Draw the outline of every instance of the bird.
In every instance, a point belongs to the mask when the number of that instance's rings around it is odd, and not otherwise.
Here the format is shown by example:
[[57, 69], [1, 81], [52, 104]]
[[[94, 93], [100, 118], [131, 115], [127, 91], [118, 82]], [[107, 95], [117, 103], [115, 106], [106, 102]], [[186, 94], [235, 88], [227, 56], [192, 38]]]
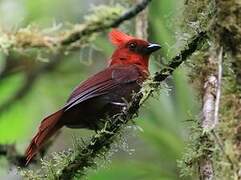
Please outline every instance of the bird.
[[108, 66], [103, 70], [92, 76], [77, 86], [72, 92], [64, 106], [52, 114], [44, 118], [41, 123], [36, 134], [31, 141], [25, 153], [26, 161], [27, 166], [33, 158], [48, 140], [51, 137], [60, 129], [65, 126], [69, 128], [84, 128], [97, 131], [103, 127], [104, 121], [107, 117], [111, 117], [125, 109], [131, 100], [134, 94], [140, 91], [142, 83], [148, 78], [149, 74], [148, 65], [149, 67], [149, 58], [152, 53], [160, 49], [160, 45], [129, 35], [117, 29], [112, 29], [108, 34], [110, 42], [116, 47], [108, 63]]

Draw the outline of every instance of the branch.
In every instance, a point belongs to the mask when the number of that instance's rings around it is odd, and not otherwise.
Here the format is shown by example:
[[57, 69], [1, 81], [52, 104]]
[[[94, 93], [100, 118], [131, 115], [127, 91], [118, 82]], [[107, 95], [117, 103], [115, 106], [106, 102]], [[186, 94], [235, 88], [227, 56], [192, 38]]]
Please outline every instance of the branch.
[[[203, 103], [202, 112], [201, 126], [203, 131], [205, 134], [200, 136], [200, 143], [205, 144], [210, 144], [210, 137], [205, 132], [209, 132], [215, 128], [217, 124], [216, 125], [215, 118], [215, 101], [218, 102], [220, 101], [216, 99], [216, 97], [218, 84], [217, 83], [217, 78], [215, 74], [215, 72], [210, 71], [206, 80], [204, 83]], [[211, 159], [212, 154], [211, 150], [207, 149], [203, 149], [202, 155], [199, 159], [198, 163], [199, 169], [199, 174], [200, 180], [213, 180], [214, 176], [213, 163]], [[212, 67], [217, 65], [215, 60], [217, 60], [215, 56], [210, 56], [208, 59], [207, 67]]]
[[223, 69], [222, 71], [223, 55], [223, 47], [221, 47], [218, 55], [218, 73], [217, 77], [216, 98], [215, 104], [214, 117], [214, 124], [217, 125], [219, 121], [219, 109], [220, 105], [221, 91], [222, 81], [222, 77]]
[[[51, 170], [52, 174], [54, 174], [54, 179], [72, 179], [77, 173], [79, 178], [84, 175], [86, 168], [95, 166], [95, 160], [97, 157], [104, 156], [106, 152], [110, 149], [111, 145], [116, 139], [125, 125], [132, 119], [133, 119], [138, 112], [140, 106], [140, 102], [142, 99], [144, 94], [141, 91], [135, 95], [129, 107], [113, 117], [107, 122], [105, 128], [103, 129], [91, 138], [90, 142], [82, 147], [80, 147], [76, 150], [68, 155], [64, 155], [69, 158], [63, 160], [64, 164], [61, 172], [60, 169], [55, 170], [59, 172], [53, 173], [52, 167]], [[180, 52], [180, 54], [173, 58], [170, 62], [169, 66], [163, 69], [155, 75], [152, 80], [155, 85], [155, 89], [157, 89], [161, 82], [165, 80], [167, 77], [173, 73], [174, 69], [178, 68], [183, 62], [197, 50], [199, 49], [199, 45], [203, 43], [206, 38], [206, 32], [201, 32], [188, 44], [186, 49]], [[148, 96], [153, 93], [154, 90], [148, 92]], [[56, 162], [52, 162], [55, 164], [56, 166]]]
[[56, 49], [61, 49], [61, 51], [64, 49], [70, 50], [80, 46], [87, 42], [88, 42], [89, 37], [95, 33], [101, 32], [107, 29], [119, 26], [121, 24], [125, 21], [130, 19], [134, 17], [144, 9], [145, 9], [152, 0], [143, 0], [131, 8], [122, 14], [121, 13], [122, 10], [117, 8], [112, 8], [103, 6], [99, 6], [104, 9], [101, 9], [102, 13], [98, 13], [90, 15], [89, 21], [82, 24], [76, 25], [74, 29], [67, 31], [69, 32], [59, 33], [60, 35], [52, 37], [43, 34], [35, 30], [31, 30], [30, 28], [22, 29], [17, 32], [13, 34], [6, 33], [2, 35], [2, 39], [0, 43], [0, 49], [2, 48], [6, 53], [10, 49], [14, 49], [41, 48], [45, 48], [56, 51]]
[[89, 35], [95, 32], [99, 32], [110, 28], [119, 26], [119, 25], [125, 21], [130, 19], [134, 17], [143, 10], [144, 10], [151, 1], [152, 0], [142, 0], [134, 6], [119, 17], [113, 21], [109, 23], [96, 27], [91, 27], [84, 29], [85, 30], [75, 32], [71, 34], [67, 37], [60, 41], [61, 43], [61, 45], [65, 45], [70, 44], [74, 42], [79, 40], [81, 36], [85, 35]]
[[[34, 70], [30, 74], [26, 76], [26, 80], [22, 86], [16, 91], [16, 93], [2, 104], [0, 106], [0, 114], [11, 107], [15, 102], [20, 100], [26, 96], [33, 86], [41, 74], [54, 70], [61, 60], [63, 55], [62, 53], [65, 48], [69, 45], [70, 46], [68, 49], [75, 47], [76, 45], [72, 46], [75, 42], [79, 42], [85, 39], [95, 33], [103, 31], [110, 28], [119, 26], [123, 22], [132, 18], [140, 12], [147, 7], [151, 0], [143, 0], [131, 8], [121, 15], [114, 18], [109, 21], [111, 14], [107, 15], [105, 19], [100, 19], [97, 23], [96, 21], [92, 22], [87, 22], [81, 26], [80, 27], [84, 26], [85, 27], [77, 30], [73, 30], [70, 34], [60, 40], [56, 40], [52, 41], [50, 37], [37, 37], [42, 40], [38, 41], [37, 42], [36, 38], [24, 37], [26, 38], [20, 38], [21, 42], [15, 42], [17, 43], [10, 46], [12, 48], [16, 46], [17, 48], [20, 44], [22, 48], [37, 47], [54, 47], [54, 46], [58, 47], [57, 51], [54, 56], [50, 62], [41, 66]], [[30, 42], [33, 40], [35, 42]], [[1, 43], [0, 46], [1, 49]]]

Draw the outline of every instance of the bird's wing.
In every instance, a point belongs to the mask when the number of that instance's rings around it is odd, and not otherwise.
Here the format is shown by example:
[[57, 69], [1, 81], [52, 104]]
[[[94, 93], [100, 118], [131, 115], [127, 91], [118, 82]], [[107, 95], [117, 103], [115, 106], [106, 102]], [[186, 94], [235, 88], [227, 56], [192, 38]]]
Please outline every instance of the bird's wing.
[[109, 67], [106, 69], [98, 73], [79, 85], [72, 93], [65, 106], [64, 105], [64, 110], [66, 111], [78, 104], [91, 98], [106, 94], [111, 90], [116, 87], [117, 87], [122, 84], [134, 82], [140, 78], [141, 74], [139, 70], [135, 65], [130, 66], [125, 66], [121, 65], [123, 66], [115, 66]]

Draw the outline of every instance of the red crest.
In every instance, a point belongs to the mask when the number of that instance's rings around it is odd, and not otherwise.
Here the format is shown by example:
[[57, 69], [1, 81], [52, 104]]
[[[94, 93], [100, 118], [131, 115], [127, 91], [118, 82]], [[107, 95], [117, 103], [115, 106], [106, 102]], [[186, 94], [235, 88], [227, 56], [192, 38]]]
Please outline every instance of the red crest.
[[112, 30], [109, 34], [109, 39], [112, 44], [118, 46], [122, 45], [124, 43], [128, 42], [130, 40], [134, 39], [134, 37], [128, 35], [116, 29], [112, 29]]

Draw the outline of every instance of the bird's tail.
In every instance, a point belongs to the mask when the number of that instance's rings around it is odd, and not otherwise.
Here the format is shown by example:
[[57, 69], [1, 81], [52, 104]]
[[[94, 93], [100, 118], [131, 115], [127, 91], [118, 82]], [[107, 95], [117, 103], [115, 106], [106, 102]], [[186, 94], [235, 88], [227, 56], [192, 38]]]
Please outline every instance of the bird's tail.
[[34, 137], [32, 140], [25, 153], [26, 159], [26, 166], [37, 153], [44, 143], [45, 142], [53, 135], [55, 134], [57, 130], [61, 128], [63, 126], [59, 121], [63, 113], [63, 110], [60, 110], [43, 119], [39, 127], [38, 132]]

